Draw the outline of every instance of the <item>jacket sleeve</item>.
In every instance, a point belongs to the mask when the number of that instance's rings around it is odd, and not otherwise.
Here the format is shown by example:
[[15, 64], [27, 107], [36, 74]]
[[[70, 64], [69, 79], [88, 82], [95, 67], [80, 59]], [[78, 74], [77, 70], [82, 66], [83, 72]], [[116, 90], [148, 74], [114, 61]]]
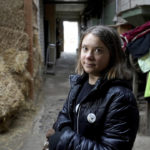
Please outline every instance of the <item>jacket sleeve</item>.
[[64, 104], [63, 108], [62, 109], [59, 113], [56, 121], [53, 126], [53, 129], [54, 127], [55, 131], [59, 131], [64, 127], [68, 126], [71, 127], [72, 125], [71, 117], [69, 116], [70, 114], [68, 104], [69, 106], [68, 100], [68, 98]]
[[138, 127], [139, 115], [138, 110], [136, 105], [136, 101], [132, 93], [130, 91], [128, 94], [126, 91], [124, 95], [124, 93], [120, 94], [112, 95], [109, 101], [108, 107], [107, 105], [106, 108], [106, 115], [104, 123], [104, 128], [102, 133], [100, 133], [99, 140], [99, 142], [94, 141], [80, 135], [70, 129], [65, 131], [61, 136], [56, 149], [59, 150], [131, 150], [134, 142]]
[[131, 150], [133, 146], [134, 141], [137, 133], [139, 122], [139, 113], [134, 95], [132, 93], [130, 90], [124, 90], [124, 91], [115, 95], [111, 104], [110, 104], [106, 118], [103, 135], [101, 138], [102, 143], [105, 145], [109, 145], [109, 146], [114, 148], [117, 150]]

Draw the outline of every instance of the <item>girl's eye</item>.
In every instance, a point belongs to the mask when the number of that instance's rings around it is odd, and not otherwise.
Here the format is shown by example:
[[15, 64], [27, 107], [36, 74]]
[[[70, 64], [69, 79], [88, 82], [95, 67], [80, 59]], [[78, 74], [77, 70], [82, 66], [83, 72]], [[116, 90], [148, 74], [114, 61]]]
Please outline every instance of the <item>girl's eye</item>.
[[96, 50], [95, 48], [95, 53], [98, 54], [102, 54], [103, 52], [103, 50], [99, 48], [97, 48]]
[[83, 46], [82, 49], [83, 51], [87, 51], [89, 49], [87, 47]]

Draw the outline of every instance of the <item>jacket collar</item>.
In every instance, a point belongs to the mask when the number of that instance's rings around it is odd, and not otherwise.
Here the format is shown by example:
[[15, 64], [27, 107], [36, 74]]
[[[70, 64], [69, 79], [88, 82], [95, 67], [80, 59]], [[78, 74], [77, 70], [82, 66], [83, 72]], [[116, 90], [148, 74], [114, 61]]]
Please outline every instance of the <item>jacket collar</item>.
[[[103, 89], [108, 88], [114, 86], [123, 86], [127, 88], [132, 89], [131, 84], [131, 82], [126, 80], [118, 79], [114, 79], [108, 80], [100, 77], [97, 81], [95, 85], [94, 89], [97, 89], [99, 87], [100, 89], [105, 88]], [[72, 87], [78, 84], [80, 85], [84, 83], [88, 78], [88, 76], [85, 72], [83, 75], [77, 75], [79, 74], [75, 75], [70, 75], [70, 83], [71, 87]]]
[[78, 84], [81, 84], [88, 79], [88, 75], [86, 74], [80, 75], [76, 74], [78, 75], [70, 75], [69, 79], [70, 77], [70, 83], [71, 87]]

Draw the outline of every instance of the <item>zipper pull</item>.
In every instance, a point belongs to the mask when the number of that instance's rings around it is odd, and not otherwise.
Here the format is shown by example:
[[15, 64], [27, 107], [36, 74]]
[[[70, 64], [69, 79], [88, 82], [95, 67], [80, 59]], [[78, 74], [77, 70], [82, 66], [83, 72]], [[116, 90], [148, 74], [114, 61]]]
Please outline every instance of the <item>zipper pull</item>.
[[75, 110], [77, 114], [80, 104], [77, 104]]

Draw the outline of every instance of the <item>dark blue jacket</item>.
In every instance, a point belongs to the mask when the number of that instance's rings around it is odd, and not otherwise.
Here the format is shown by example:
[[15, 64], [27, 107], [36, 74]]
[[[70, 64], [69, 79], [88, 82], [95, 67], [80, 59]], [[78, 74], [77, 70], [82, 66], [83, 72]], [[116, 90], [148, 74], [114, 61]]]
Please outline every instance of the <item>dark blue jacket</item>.
[[80, 104], [76, 105], [75, 101], [80, 89], [87, 78], [86, 76], [75, 75], [70, 77], [71, 83], [71, 88], [69, 93], [68, 98], [54, 125], [54, 130], [58, 131], [67, 126], [72, 128], [65, 130], [61, 136], [56, 148], [58, 150], [131, 150], [135, 139], [138, 128], [139, 118], [139, 114], [135, 98], [131, 90], [126, 82], [122, 80], [105, 80], [99, 79], [96, 84], [92, 91], [87, 96], [82, 99]]

